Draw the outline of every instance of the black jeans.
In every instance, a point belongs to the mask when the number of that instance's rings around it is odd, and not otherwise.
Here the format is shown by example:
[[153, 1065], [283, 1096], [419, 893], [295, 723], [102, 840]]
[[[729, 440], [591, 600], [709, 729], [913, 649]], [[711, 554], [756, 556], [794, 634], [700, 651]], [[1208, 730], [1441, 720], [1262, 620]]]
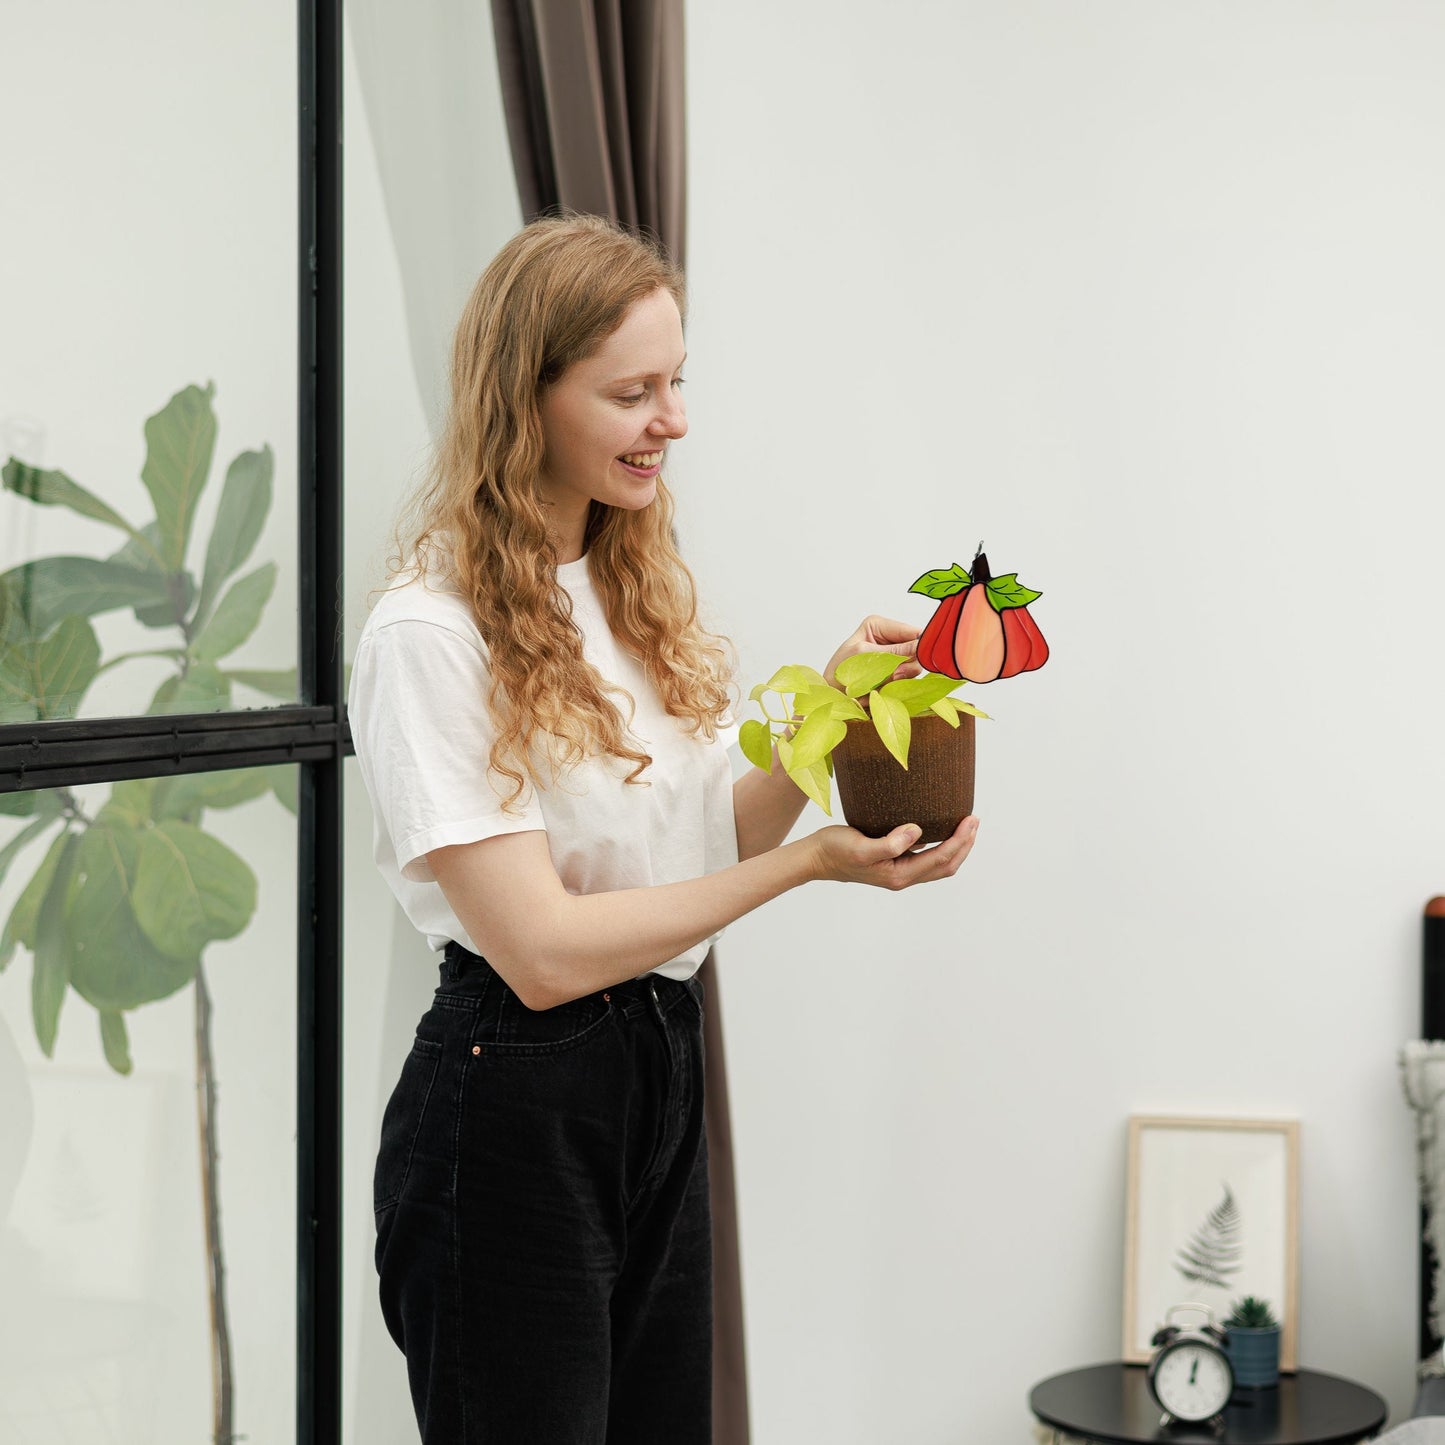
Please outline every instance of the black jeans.
[[711, 1441], [712, 1296], [710, 1211], [703, 1106], [702, 983], [648, 975], [545, 1011], [530, 1012], [485, 960], [451, 942], [440, 966], [441, 980], [384, 1113], [374, 1183], [380, 1299], [387, 1327], [404, 1354], [421, 1436], [426, 1445], [685, 1445]]

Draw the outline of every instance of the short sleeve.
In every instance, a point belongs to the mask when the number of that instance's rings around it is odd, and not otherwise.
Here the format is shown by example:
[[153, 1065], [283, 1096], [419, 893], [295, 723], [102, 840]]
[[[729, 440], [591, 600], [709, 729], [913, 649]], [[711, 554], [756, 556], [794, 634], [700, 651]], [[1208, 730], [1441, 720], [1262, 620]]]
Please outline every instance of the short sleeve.
[[435, 848], [466, 843], [509, 832], [545, 830], [542, 808], [529, 778], [512, 805], [516, 814], [503, 813], [502, 802], [516, 787], [510, 778], [487, 771], [495, 733], [486, 704], [491, 674], [478, 644], [445, 625], [412, 617], [383, 624], [362, 637], [353, 665], [349, 709], [353, 743], [381, 826], [389, 836], [402, 877], [418, 883], [435, 881], [424, 855]]

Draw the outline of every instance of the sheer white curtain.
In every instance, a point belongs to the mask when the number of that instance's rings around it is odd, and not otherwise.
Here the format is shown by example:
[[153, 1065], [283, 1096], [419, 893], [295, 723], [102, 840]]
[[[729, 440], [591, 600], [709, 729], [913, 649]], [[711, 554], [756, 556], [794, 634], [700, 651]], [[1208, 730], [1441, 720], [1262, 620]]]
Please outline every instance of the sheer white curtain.
[[[382, 581], [396, 507], [413, 482], [444, 417], [452, 331], [468, 291], [485, 264], [521, 222], [498, 80], [489, 6], [476, 0], [349, 0], [344, 101], [346, 161], [346, 315], [347, 655], [352, 651], [366, 612], [367, 592]], [[380, 1118], [416, 1023], [437, 982], [436, 960], [377, 879], [371, 855], [369, 805], [353, 764], [348, 767], [346, 973], [344, 1438], [353, 1445], [391, 1445], [417, 1437], [403, 1358], [385, 1330], [376, 1293], [369, 1186]]]

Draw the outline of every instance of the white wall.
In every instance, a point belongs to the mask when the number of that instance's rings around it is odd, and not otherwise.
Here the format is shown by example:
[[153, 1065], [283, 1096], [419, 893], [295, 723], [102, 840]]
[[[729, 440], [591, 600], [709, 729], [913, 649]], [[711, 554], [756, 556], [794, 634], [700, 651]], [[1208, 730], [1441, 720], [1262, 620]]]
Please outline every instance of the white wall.
[[1421, 4], [958, 3], [744, 4], [689, 7], [691, 434], [676, 455], [684, 535], [708, 598], [741, 645], [748, 687], [786, 661], [820, 664], [867, 613], [925, 623], [932, 607], [906, 590], [922, 570], [968, 561], [981, 538], [993, 564], [1045, 593], [1032, 611], [1055, 650], [1044, 671], [979, 691], [979, 844], [956, 880], [894, 896], [824, 884], [797, 891], [733, 925], [720, 948], [733, 1100], [756, 1441], [1025, 1439], [1027, 1389], [1044, 1375], [1119, 1354], [1126, 1117], [1136, 1111], [1298, 1116], [1302, 1126], [1300, 1361], [1367, 1381], [1403, 1412], [1412, 1394], [1416, 1257], [1412, 1133], [1396, 1080], [1395, 1049], [1418, 1029], [1418, 916], [1445, 863], [1445, 763], [1437, 740], [1444, 506], [1438, 400], [1445, 373], [1443, 12]]

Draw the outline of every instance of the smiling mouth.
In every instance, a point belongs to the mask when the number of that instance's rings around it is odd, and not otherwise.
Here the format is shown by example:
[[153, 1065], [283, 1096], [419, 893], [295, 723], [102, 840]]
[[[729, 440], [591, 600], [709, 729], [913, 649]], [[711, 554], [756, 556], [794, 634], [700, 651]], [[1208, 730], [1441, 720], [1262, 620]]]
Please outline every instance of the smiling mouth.
[[662, 450], [652, 452], [625, 454], [619, 458], [624, 464], [636, 470], [649, 470], [660, 465], [663, 455]]

